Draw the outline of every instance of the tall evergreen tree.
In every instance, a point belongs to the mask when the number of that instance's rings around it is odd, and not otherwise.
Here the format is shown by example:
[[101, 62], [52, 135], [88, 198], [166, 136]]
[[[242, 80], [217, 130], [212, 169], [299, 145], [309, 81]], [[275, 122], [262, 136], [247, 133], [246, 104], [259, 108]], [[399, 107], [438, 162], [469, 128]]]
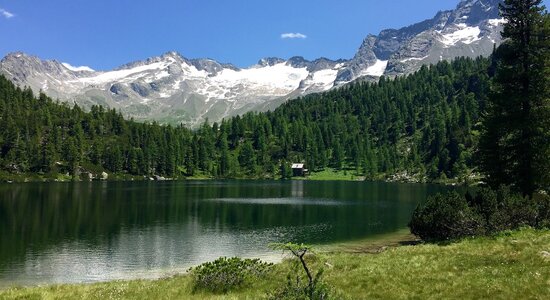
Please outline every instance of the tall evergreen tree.
[[228, 138], [226, 133], [224, 131], [220, 137], [220, 156], [219, 171], [221, 176], [224, 177], [228, 176], [230, 171], [230, 159], [229, 155]]
[[506, 21], [502, 35], [505, 41], [495, 52], [496, 72], [489, 101], [488, 114], [484, 121], [484, 132], [480, 142], [481, 164], [482, 169], [486, 174], [491, 185], [509, 184], [514, 186], [525, 194], [530, 196], [536, 189], [548, 187], [550, 133], [549, 120], [550, 100], [549, 87], [550, 89], [549, 58], [550, 48], [548, 14], [540, 0], [506, 0], [500, 7], [502, 15]]

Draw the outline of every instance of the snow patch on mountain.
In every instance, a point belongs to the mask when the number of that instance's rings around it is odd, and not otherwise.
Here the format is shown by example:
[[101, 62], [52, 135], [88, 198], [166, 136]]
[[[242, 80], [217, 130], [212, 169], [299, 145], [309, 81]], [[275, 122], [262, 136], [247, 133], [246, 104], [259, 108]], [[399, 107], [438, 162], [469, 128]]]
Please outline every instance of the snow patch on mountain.
[[[94, 72], [96, 71], [87, 66], [82, 66], [76, 67], [71, 65], [67, 63], [62, 63], [63, 66], [69, 70], [75, 72], [85, 71], [90, 72]], [[20, 57], [19, 55], [18, 57]]]
[[448, 47], [457, 45], [458, 43], [471, 44], [481, 39], [480, 37], [481, 31], [478, 26], [467, 26], [464, 22], [456, 25], [459, 29], [452, 32], [446, 34], [442, 34], [440, 41]]
[[211, 82], [223, 87], [233, 86], [241, 84], [257, 87], [273, 88], [279, 90], [288, 92], [297, 89], [301, 81], [305, 79], [310, 74], [306, 68], [294, 68], [284, 63], [279, 63], [271, 66], [261, 67], [258, 66], [248, 69], [239, 70], [225, 69], [219, 74], [211, 79]]
[[125, 69], [107, 72], [103, 72], [91, 77], [86, 77], [77, 79], [73, 81], [69, 81], [69, 83], [80, 83], [86, 85], [100, 84], [104, 84], [116, 81], [127, 82], [131, 82], [148, 75], [143, 72], [148, 71], [155, 70], [160, 71], [168, 66], [172, 62], [159, 62], [136, 67], [129, 69]]
[[162, 70], [162, 71], [154, 75], [154, 79], [157, 80], [161, 80], [159, 79], [165, 78], [170, 76], [170, 73], [168, 71], [164, 70]]
[[377, 59], [375, 63], [371, 66], [366, 69], [362, 72], [361, 71], [361, 76], [372, 76], [379, 77], [383, 75], [385, 71], [388, 64], [388, 60], [381, 60]]
[[315, 72], [311, 74], [301, 83], [300, 87], [301, 91], [305, 93], [310, 92], [320, 92], [327, 91], [331, 89], [335, 86], [335, 81], [340, 68], [343, 66], [337, 64], [333, 69], [329, 69], [321, 70]]
[[197, 67], [193, 65], [191, 65], [185, 62], [184, 62], [179, 65], [184, 72], [185, 77], [189, 78], [198, 79], [202, 79], [207, 78], [209, 74], [206, 70], [201, 70], [197, 69]]
[[413, 57], [402, 59], [399, 61], [403, 63], [405, 62], [416, 61], [421, 61], [425, 59], [429, 58], [429, 56], [426, 56], [422, 57]]
[[330, 89], [334, 86], [334, 82], [336, 78], [338, 71], [337, 69], [327, 69], [329, 70], [324, 70], [318, 71], [313, 74], [313, 82], [318, 85], [322, 85], [322, 90], [325, 91]]
[[496, 27], [501, 25], [506, 24], [506, 20], [503, 18], [499, 18], [501, 19], [490, 19], [487, 21], [491, 26]]

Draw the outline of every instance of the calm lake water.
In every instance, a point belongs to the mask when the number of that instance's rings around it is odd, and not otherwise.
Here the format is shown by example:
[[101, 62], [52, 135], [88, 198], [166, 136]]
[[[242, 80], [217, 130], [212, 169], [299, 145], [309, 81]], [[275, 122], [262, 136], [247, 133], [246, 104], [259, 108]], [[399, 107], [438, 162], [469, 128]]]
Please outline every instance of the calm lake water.
[[352, 240], [393, 232], [405, 228], [416, 205], [430, 195], [450, 188], [431, 185], [359, 182], [263, 181], [187, 181], [183, 182], [118, 182], [19, 184], [0, 184], [0, 286], [104, 281], [113, 279], [152, 278], [186, 270], [191, 266], [223, 256], [257, 257], [271, 260], [276, 253], [269, 250], [268, 243], [289, 241], [318, 244]]

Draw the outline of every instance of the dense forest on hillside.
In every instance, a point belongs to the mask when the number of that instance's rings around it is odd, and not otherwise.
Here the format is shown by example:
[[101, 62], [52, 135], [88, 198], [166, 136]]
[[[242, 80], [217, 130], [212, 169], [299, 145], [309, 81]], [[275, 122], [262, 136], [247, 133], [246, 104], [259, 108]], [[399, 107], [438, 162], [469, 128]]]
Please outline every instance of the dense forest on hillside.
[[212, 124], [206, 123], [196, 130], [153, 123], [141, 123], [124, 119], [120, 112], [93, 106], [90, 112], [84, 112], [80, 107], [57, 102], [42, 94], [37, 97], [30, 90], [17, 87], [4, 77], [0, 77], [0, 169], [6, 177], [15, 174], [43, 174], [47, 176], [65, 172], [77, 176], [84, 171], [96, 174], [104, 171], [120, 174], [175, 177], [209, 176], [221, 178], [274, 178], [290, 176], [289, 162], [305, 162], [310, 171], [319, 171], [325, 168], [344, 169], [367, 178], [379, 178], [400, 173], [422, 180], [431, 180], [444, 178], [466, 178], [472, 172], [473, 154], [477, 146], [480, 116], [488, 97], [491, 65], [491, 60], [483, 58], [474, 59], [460, 58], [452, 62], [441, 62], [434, 66], [424, 67], [414, 74], [390, 80], [382, 77], [378, 83], [355, 83], [321, 94], [317, 94], [290, 101], [272, 112], [250, 113]]

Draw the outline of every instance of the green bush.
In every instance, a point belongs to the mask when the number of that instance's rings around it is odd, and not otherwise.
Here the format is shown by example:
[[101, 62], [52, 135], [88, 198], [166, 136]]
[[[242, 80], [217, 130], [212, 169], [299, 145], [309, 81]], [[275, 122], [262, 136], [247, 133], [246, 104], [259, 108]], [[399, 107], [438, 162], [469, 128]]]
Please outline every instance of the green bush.
[[302, 280], [299, 275], [293, 278], [292, 274], [287, 274], [287, 281], [285, 285], [277, 289], [267, 297], [268, 299], [275, 300], [322, 300], [337, 299], [336, 294], [329, 285], [320, 280], [324, 270], [320, 270], [315, 277], [313, 284], [309, 285], [307, 281]]
[[508, 187], [502, 187], [495, 191], [488, 188], [479, 189], [475, 195], [468, 193], [464, 196], [454, 192], [432, 196], [426, 202], [419, 205], [413, 214], [410, 224], [411, 232], [425, 240], [449, 240], [463, 237], [490, 234], [506, 230], [511, 230], [526, 226], [538, 228], [550, 226], [550, 197], [546, 195], [537, 195], [533, 198], [525, 197], [518, 193], [511, 192]]
[[534, 197], [538, 210], [537, 221], [537, 227], [542, 228], [550, 228], [550, 196], [546, 194], [542, 194]]
[[252, 278], [265, 276], [269, 271], [272, 264], [263, 262], [258, 259], [243, 259], [235, 257], [231, 258], [222, 257], [212, 262], [207, 262], [189, 270], [193, 280], [193, 285], [194, 291], [201, 290], [216, 293], [226, 293], [230, 291], [241, 287]]
[[[279, 300], [317, 300], [342, 299], [330, 286], [321, 280], [324, 270], [321, 268], [315, 275], [312, 271], [308, 262], [312, 259], [316, 259], [310, 246], [302, 244], [286, 243], [277, 243], [270, 246], [275, 250], [280, 250], [292, 254], [294, 265], [293, 271], [287, 275], [287, 283], [268, 295], [268, 299]], [[299, 275], [299, 269], [303, 269], [303, 274]], [[306, 261], [306, 255], [308, 258]]]
[[414, 212], [412, 219], [409, 225], [411, 232], [425, 240], [446, 240], [459, 238], [465, 236], [469, 236], [483, 234], [484, 229], [483, 220], [480, 215], [470, 207], [464, 196], [460, 195], [456, 192], [452, 192], [445, 194], [438, 194], [430, 198], [424, 203], [420, 204]]
[[538, 211], [536, 203], [531, 199], [516, 193], [512, 193], [509, 188], [501, 187], [496, 191], [486, 188], [482, 189], [474, 196], [467, 192], [465, 197], [467, 202], [476, 212], [480, 214], [484, 221], [484, 225], [487, 232], [497, 232], [505, 230], [518, 228], [524, 226], [536, 226], [536, 222]]

